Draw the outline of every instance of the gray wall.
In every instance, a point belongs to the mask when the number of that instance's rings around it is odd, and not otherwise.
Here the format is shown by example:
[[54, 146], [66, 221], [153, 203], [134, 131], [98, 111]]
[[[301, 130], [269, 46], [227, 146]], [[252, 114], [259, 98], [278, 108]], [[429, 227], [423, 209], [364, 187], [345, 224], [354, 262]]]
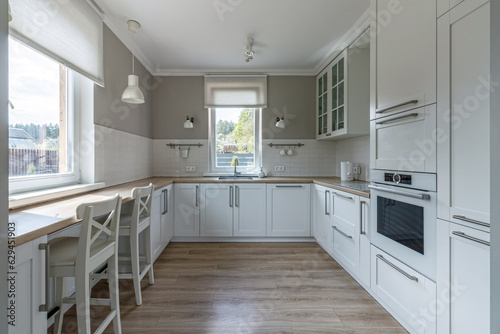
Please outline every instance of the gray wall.
[[[7, 0], [0, 0], [0, 13], [4, 13], [0, 17], [0, 218], [0, 268], [6, 268], [0, 271], [0, 305], [7, 305], [7, 249], [6, 244], [8, 213], [8, 119], [8, 31], [7, 4]], [[3, 309], [0, 319], [0, 333], [7, 333], [6, 311]], [[16, 319], [16, 321], [22, 321], [22, 319]]]
[[[493, 86], [491, 99], [490, 128], [490, 151], [491, 191], [490, 206], [491, 210], [490, 214], [491, 220], [491, 246], [490, 250], [491, 266], [491, 333], [500, 333], [500, 232], [500, 208], [498, 204], [500, 201], [500, 181], [497, 174], [500, 167], [500, 133], [498, 130], [500, 126], [500, 91], [497, 87]], [[491, 43], [491, 49], [490, 51], [492, 82], [500, 83], [500, 34], [497, 33], [500, 31], [500, 0], [491, 0], [491, 25], [490, 29]]]
[[137, 59], [135, 62], [135, 74], [139, 76], [140, 87], [145, 97], [146, 102], [140, 105], [128, 104], [121, 101], [121, 97], [123, 92], [127, 86], [127, 77], [132, 71], [132, 53], [128, 49], [109, 28], [105, 24], [104, 29], [104, 70], [105, 88], [95, 85], [94, 92], [94, 123], [126, 132], [150, 138], [152, 137], [152, 131], [151, 127], [152, 123], [151, 113], [152, 101], [152, 91], [156, 87], [155, 80], [142, 64]]
[[[172, 77], [159, 77], [160, 85], [152, 91], [153, 101], [153, 139], [208, 139], [208, 112], [204, 107], [203, 77], [199, 76], [189, 77]], [[315, 139], [315, 78], [300, 76], [269, 76], [268, 81], [268, 108], [263, 110], [263, 139]], [[278, 129], [274, 126], [277, 116], [280, 116], [285, 113], [286, 129]], [[194, 129], [183, 129], [182, 124], [187, 116], [194, 117]]]

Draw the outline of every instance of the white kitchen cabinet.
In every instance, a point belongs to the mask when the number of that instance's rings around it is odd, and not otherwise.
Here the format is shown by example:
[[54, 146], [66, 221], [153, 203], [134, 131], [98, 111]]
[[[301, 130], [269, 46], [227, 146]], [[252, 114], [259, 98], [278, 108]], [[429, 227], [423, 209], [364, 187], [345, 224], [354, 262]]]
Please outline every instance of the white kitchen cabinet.
[[311, 237], [311, 201], [310, 184], [267, 184], [267, 199], [268, 203], [267, 210], [267, 237]]
[[437, 17], [440, 17], [451, 9], [463, 2], [467, 0], [437, 0]]
[[438, 218], [479, 228], [485, 230], [489, 230], [490, 218], [490, 184], [489, 180], [490, 170], [489, 144], [490, 132], [490, 94], [489, 90], [490, 62], [490, 6], [488, 1], [480, 0], [466, 0], [438, 19], [438, 62], [439, 66], [438, 81], [438, 129], [441, 133], [438, 143]]
[[233, 222], [234, 192], [234, 188], [233, 184], [219, 183], [200, 184], [200, 201], [201, 205], [200, 210], [200, 236], [217, 237], [225, 237], [233, 235]]
[[490, 235], [486, 232], [441, 220], [438, 220], [438, 271], [437, 281], [439, 294], [438, 299], [442, 308], [438, 314], [438, 332], [444, 334], [458, 334], [479, 333], [486, 334], [490, 333]]
[[[47, 242], [47, 236], [44, 236], [14, 248], [15, 252], [15, 261], [14, 268], [8, 270], [8, 277], [15, 276], [15, 280], [8, 281], [9, 293], [15, 294], [9, 296], [9, 304], [15, 302], [15, 326], [8, 325], [8, 333], [12, 334], [16, 333], [23, 334], [27, 333], [40, 334], [47, 332], [47, 312], [38, 310], [41, 305], [46, 303], [45, 276], [45, 250], [40, 250], [39, 245]], [[8, 317], [8, 321], [14, 320]], [[14, 272], [17, 274], [10, 274]]]
[[317, 139], [340, 139], [369, 134], [369, 109], [370, 91], [369, 87], [370, 65], [370, 52], [369, 33], [367, 32], [342, 52], [317, 77]]
[[173, 235], [173, 211], [174, 209], [172, 191], [173, 187], [171, 185], [154, 191], [153, 196], [151, 219], [151, 238], [153, 254], [153, 261], [155, 261], [168, 244]]
[[360, 197], [349, 193], [334, 189], [331, 190], [333, 203], [332, 212], [332, 225], [336, 226], [345, 233], [358, 236], [360, 232]]
[[314, 185], [313, 206], [314, 236], [318, 243], [330, 254], [332, 250], [333, 240], [331, 216], [332, 205], [331, 188], [318, 185]]
[[343, 266], [349, 273], [355, 277], [359, 276], [359, 265], [360, 253], [359, 236], [353, 234], [349, 232], [346, 232], [336, 225], [333, 225], [331, 231], [329, 232], [333, 234], [333, 256], [337, 262]]
[[200, 236], [200, 222], [199, 218], [200, 210], [200, 203], [199, 184], [185, 183], [178, 183], [174, 185], [175, 199], [175, 209], [174, 217], [175, 221], [174, 226], [174, 235], [182, 237]]
[[371, 260], [370, 256], [371, 252], [370, 234], [370, 199], [362, 197], [360, 197], [360, 224], [359, 247], [359, 271], [358, 276], [361, 281], [365, 286], [369, 288], [371, 284], [371, 270], [370, 272], [371, 264]]
[[[436, 283], [372, 245], [371, 258], [371, 288], [377, 300], [397, 319], [412, 333], [427, 334], [436, 333]], [[475, 334], [480, 332], [473, 331]]]
[[374, 13], [371, 25], [371, 41], [370, 45], [371, 53], [371, 120], [403, 111], [436, 103], [436, 0], [423, 0], [419, 1], [407, 0], [394, 1], [390, 0], [371, 0], [372, 9]]
[[262, 237], [266, 236], [266, 209], [267, 205], [266, 194], [266, 184], [259, 184], [243, 183], [241, 184], [235, 184], [234, 187], [233, 230], [234, 236], [247, 237]]
[[436, 104], [429, 106], [411, 110], [392, 116], [380, 119], [372, 120], [370, 125], [371, 129], [370, 134], [370, 166], [374, 169], [395, 170], [419, 172], [435, 173], [437, 168], [436, 137]]

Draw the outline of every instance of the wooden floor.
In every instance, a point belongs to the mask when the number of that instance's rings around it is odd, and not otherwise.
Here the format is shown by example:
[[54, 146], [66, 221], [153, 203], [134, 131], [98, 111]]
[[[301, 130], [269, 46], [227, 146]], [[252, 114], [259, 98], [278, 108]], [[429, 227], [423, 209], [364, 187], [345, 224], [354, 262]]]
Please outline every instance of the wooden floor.
[[[366, 291], [325, 252], [316, 243], [171, 243], [154, 264], [155, 284], [149, 286], [147, 276], [143, 281], [143, 305], [138, 307], [135, 303], [131, 279], [120, 282], [120, 302], [123, 333], [143, 333], [147, 334], [172, 333], [285, 333], [394, 334], [408, 333]], [[74, 307], [67, 312], [64, 323], [64, 333], [77, 333]], [[92, 307], [91, 313], [93, 328], [103, 319], [107, 310], [103, 307]], [[95, 297], [107, 297], [107, 282], [100, 282], [92, 291]], [[105, 333], [113, 333], [111, 324]]]

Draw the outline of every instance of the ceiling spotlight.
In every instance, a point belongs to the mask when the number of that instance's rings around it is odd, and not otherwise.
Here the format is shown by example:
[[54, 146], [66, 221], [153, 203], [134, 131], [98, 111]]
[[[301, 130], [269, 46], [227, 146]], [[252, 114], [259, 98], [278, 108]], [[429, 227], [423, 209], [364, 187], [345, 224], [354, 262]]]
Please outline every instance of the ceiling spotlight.
[[246, 49], [244, 54], [246, 63], [247, 62], [249, 62], [254, 59], [253, 58], [255, 53], [252, 49], [253, 43], [253, 38], [248, 38], [247, 41]]

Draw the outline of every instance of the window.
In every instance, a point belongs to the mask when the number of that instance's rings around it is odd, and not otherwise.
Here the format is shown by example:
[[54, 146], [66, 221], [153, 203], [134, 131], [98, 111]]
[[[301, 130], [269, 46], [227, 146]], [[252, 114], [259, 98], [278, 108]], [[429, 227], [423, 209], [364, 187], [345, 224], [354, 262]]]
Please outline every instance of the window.
[[261, 146], [260, 133], [261, 126], [260, 119], [261, 109], [245, 108], [212, 108], [210, 111], [210, 132], [211, 136], [210, 147], [211, 172], [233, 172], [237, 157], [239, 163], [237, 167], [238, 171], [245, 171], [252, 172], [260, 166], [260, 158]]
[[11, 105], [9, 112], [9, 170], [10, 192], [12, 193], [34, 189], [51, 187], [64, 184], [77, 183], [78, 177], [74, 171], [78, 171], [74, 157], [74, 114], [71, 101], [72, 93], [71, 77], [72, 73], [57, 62], [10, 38], [9, 43], [9, 98]]

